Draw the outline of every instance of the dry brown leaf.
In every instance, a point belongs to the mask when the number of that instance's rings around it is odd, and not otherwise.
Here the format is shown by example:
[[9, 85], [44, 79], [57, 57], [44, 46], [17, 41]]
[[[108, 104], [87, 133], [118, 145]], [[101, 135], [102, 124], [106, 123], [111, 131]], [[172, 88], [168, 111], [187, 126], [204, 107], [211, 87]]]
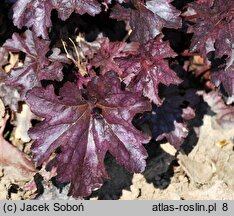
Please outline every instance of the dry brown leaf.
[[27, 132], [28, 130], [31, 126], [31, 121], [33, 117], [34, 116], [30, 110], [29, 106], [27, 104], [23, 104], [22, 107], [22, 111], [20, 113], [16, 113], [16, 121], [15, 123], [16, 127], [15, 132], [14, 134], [16, 139], [19, 139], [23, 141], [24, 142], [29, 142], [31, 140]]
[[8, 118], [8, 115], [6, 115], [3, 123], [0, 130], [0, 166], [4, 167], [5, 171], [9, 170], [9, 166], [11, 171], [6, 174], [11, 175], [15, 178], [17, 177], [16, 181], [19, 180], [23, 180], [27, 179], [30, 180], [33, 176], [35, 172], [35, 168], [32, 162], [28, 159], [26, 155], [14, 146], [4, 139], [3, 134], [4, 129]]
[[19, 64], [19, 54], [14, 54], [16, 53], [9, 52], [9, 60], [8, 64], [4, 67], [4, 69], [7, 73], [11, 71], [10, 70], [16, 66], [21, 66], [17, 64]]
[[199, 65], [204, 65], [205, 64], [204, 60], [201, 56], [197, 55], [196, 54], [193, 58], [193, 63]]

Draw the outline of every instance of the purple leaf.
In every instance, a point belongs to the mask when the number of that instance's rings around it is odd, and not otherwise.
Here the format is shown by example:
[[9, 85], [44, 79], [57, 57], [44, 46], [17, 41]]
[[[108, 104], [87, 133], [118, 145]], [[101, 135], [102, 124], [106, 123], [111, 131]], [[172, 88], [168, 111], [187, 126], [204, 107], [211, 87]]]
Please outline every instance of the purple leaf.
[[164, 59], [167, 58], [176, 56], [176, 52], [175, 54], [170, 47], [168, 41], [164, 43], [159, 35], [156, 39], [150, 41], [146, 44], [142, 45], [140, 54], [136, 56], [132, 56], [118, 60], [118, 63], [124, 72], [122, 76], [124, 81], [128, 86], [132, 90], [138, 92], [143, 92], [143, 95], [147, 97], [156, 104], [161, 104], [161, 100], [158, 94], [158, 87], [160, 83], [166, 85], [175, 84], [179, 84], [181, 81], [173, 70], [169, 68], [168, 62]]
[[48, 0], [44, 1], [38, 0], [19, 0], [14, 4], [13, 11], [14, 11], [13, 18], [14, 24], [19, 28], [23, 28], [21, 27], [25, 26], [29, 28], [32, 27], [37, 36], [42, 36], [44, 39], [48, 39], [48, 34], [47, 29], [51, 27], [52, 25], [50, 17], [51, 16], [51, 12], [54, 8], [58, 11], [59, 19], [66, 20], [70, 16], [73, 11], [81, 15], [87, 13], [93, 16], [101, 12], [101, 7], [97, 0]]
[[204, 93], [203, 95], [204, 101], [206, 101], [211, 108], [211, 110], [215, 112], [216, 113], [216, 117], [215, 118], [218, 124], [225, 128], [233, 128], [234, 122], [234, 107], [230, 105], [231, 106], [227, 106], [224, 102], [221, 96], [218, 92], [213, 91], [207, 94]]
[[103, 75], [104, 74], [109, 71], [114, 71], [121, 75], [123, 71], [115, 60], [116, 58], [125, 57], [131, 54], [136, 54], [139, 47], [138, 43], [130, 43], [128, 44], [124, 42], [110, 42], [108, 38], [106, 38], [102, 43], [100, 48], [92, 60], [92, 65], [96, 67], [100, 67], [100, 71]]
[[175, 95], [168, 95], [165, 100], [162, 106], [157, 108], [153, 109], [153, 113], [157, 113], [154, 119], [154, 124], [152, 124], [152, 132], [156, 140], [161, 140], [165, 137], [174, 147], [178, 149], [188, 134], [187, 121], [195, 117], [194, 107], [198, 103], [199, 99], [195, 94], [195, 91], [191, 90], [186, 92], [184, 96], [173, 94]]
[[187, 121], [195, 117], [195, 113], [194, 110], [196, 106], [199, 102], [199, 97], [195, 94], [195, 90], [190, 89], [190, 90], [183, 91], [175, 86], [171, 86], [173, 87], [165, 88], [161, 95], [165, 98], [162, 105], [160, 106], [153, 105], [152, 112], [146, 114], [135, 124], [141, 125], [148, 124], [150, 128], [151, 132], [153, 138], [157, 140], [157, 141], [166, 138], [170, 144], [174, 146], [177, 150], [179, 148], [188, 134]]
[[148, 1], [144, 4], [140, 1], [135, 1], [135, 9], [128, 9], [124, 8], [117, 4], [113, 9], [111, 17], [119, 20], [123, 20], [129, 22], [132, 30], [131, 39], [138, 42], [145, 43], [149, 40], [154, 38], [161, 33], [162, 27], [172, 28], [176, 28], [176, 29], [181, 27], [181, 18], [179, 17], [180, 13], [177, 9], [173, 7], [170, 3], [173, 0], [152, 0]]
[[45, 1], [35, 0], [19, 0], [14, 4], [13, 9], [14, 13], [13, 15], [13, 19], [14, 25], [15, 25], [19, 28], [21, 28], [25, 26], [29, 28], [32, 27], [34, 31], [37, 35], [38, 37], [41, 36], [45, 39], [48, 39], [48, 35], [47, 28], [51, 27], [52, 25], [50, 17], [51, 12], [53, 8], [52, 1], [50, 0]]
[[12, 39], [8, 39], [3, 46], [6, 50], [14, 52], [22, 52], [26, 54], [23, 66], [17, 68], [13, 68], [11, 71], [10, 76], [7, 81], [8, 84], [16, 86], [19, 86], [23, 88], [21, 94], [24, 95], [29, 90], [36, 86], [40, 86], [40, 80], [44, 79], [53, 80], [61, 80], [63, 76], [62, 71], [63, 66], [60, 62], [52, 60], [54, 62], [50, 62], [46, 55], [49, 50], [49, 42], [42, 39], [37, 38], [35, 34], [28, 29], [24, 34], [20, 35], [16, 33], [13, 34]]
[[223, 68], [212, 72], [211, 75], [212, 80], [216, 86], [219, 86], [222, 82], [223, 87], [230, 97], [234, 97], [234, 62], [230, 67], [226, 68]]
[[197, 3], [200, 4], [206, 3], [209, 4], [210, 8], [213, 4], [214, 2], [214, 0], [196, 0]]
[[192, 52], [199, 51], [204, 58], [205, 58], [207, 54], [211, 51], [215, 51], [215, 53], [220, 59], [224, 55], [228, 55], [228, 67], [232, 64], [234, 60], [234, 50], [233, 46], [234, 42], [234, 23], [233, 14], [234, 6], [233, 1], [224, 0], [216, 0], [211, 8], [212, 2], [208, 1], [202, 4], [198, 4], [194, 3], [190, 5], [196, 12], [196, 23], [193, 28], [194, 35], [192, 39], [191, 48], [190, 46]]
[[59, 147], [62, 152], [57, 156], [58, 176], [58, 180], [65, 182], [71, 181], [70, 195], [77, 196], [87, 196], [95, 189], [100, 187], [103, 182], [102, 177], [108, 178], [103, 161], [107, 150], [116, 158], [117, 162], [124, 166], [129, 170], [135, 172], [142, 172], [145, 166], [146, 151], [141, 144], [149, 141], [148, 137], [144, 135], [132, 125], [131, 120], [136, 113], [143, 112], [150, 109], [150, 105], [148, 101], [135, 93], [120, 90], [120, 81], [112, 71], [104, 76], [93, 78], [85, 90], [81, 93], [78, 87], [71, 83], [66, 83], [60, 91], [60, 96], [55, 96], [52, 86], [46, 89], [39, 88], [35, 88], [28, 93], [27, 101], [36, 115], [46, 119], [37, 125], [29, 131], [31, 138], [35, 140], [32, 146], [32, 150], [34, 154], [34, 158], [38, 165], [47, 160], [51, 153]]
[[87, 13], [92, 16], [96, 16], [95, 15], [100, 13], [101, 11], [101, 7], [97, 0], [55, 0], [57, 1], [52, 1], [53, 3], [54, 8], [58, 11], [59, 17], [60, 18], [63, 20], [64, 20], [68, 19], [72, 12], [74, 11], [79, 14], [82, 15], [86, 13]]

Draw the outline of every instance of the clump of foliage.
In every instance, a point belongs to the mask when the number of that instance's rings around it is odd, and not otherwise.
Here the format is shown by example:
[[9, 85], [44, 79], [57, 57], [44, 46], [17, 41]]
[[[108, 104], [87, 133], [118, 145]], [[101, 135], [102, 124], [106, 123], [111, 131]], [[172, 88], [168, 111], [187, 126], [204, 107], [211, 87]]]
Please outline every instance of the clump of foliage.
[[[70, 195], [77, 197], [89, 196], [93, 190], [101, 187], [104, 178], [108, 178], [104, 163], [104, 159], [107, 152], [113, 155], [117, 162], [132, 172], [143, 172], [146, 165], [147, 152], [144, 145], [152, 139], [159, 140], [166, 139], [178, 150], [188, 134], [187, 122], [195, 116], [195, 109], [200, 100], [196, 93], [192, 76], [188, 76], [184, 62], [187, 57], [185, 53], [201, 55], [210, 67], [209, 71], [212, 83], [222, 92], [227, 105], [222, 100], [222, 106], [219, 110], [221, 122], [232, 122], [234, 117], [232, 104], [234, 95], [234, 1], [208, 0], [187, 1], [171, 0], [65, 0], [20, 0], [12, 1], [6, 0], [5, 4], [12, 8], [12, 20], [15, 27], [10, 26], [12, 34], [2, 40], [0, 53], [3, 57], [7, 52], [19, 53], [21, 64], [14, 66], [8, 74], [1, 71], [1, 82], [6, 88], [17, 89], [21, 96], [16, 101], [24, 101], [41, 121], [30, 128], [28, 133], [33, 142], [31, 149], [36, 166], [54, 159], [57, 170], [57, 180], [61, 182], [71, 182]], [[16, 112], [16, 105], [11, 103], [13, 95], [3, 93], [2, 86], [0, 94], [5, 104]], [[219, 93], [211, 95], [223, 100]], [[150, 128], [146, 133], [144, 127]], [[215, 91], [213, 87], [209, 91]]]

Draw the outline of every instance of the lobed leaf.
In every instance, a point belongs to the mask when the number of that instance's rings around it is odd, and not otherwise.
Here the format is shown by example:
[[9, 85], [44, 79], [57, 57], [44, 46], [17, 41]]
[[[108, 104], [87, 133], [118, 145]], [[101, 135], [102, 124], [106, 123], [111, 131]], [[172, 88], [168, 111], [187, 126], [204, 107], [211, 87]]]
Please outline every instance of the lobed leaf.
[[204, 102], [205, 100], [211, 108], [211, 110], [215, 112], [216, 113], [216, 117], [215, 118], [218, 124], [222, 126], [224, 128], [233, 128], [234, 122], [234, 107], [232, 106], [227, 106], [224, 102], [220, 94], [220, 93], [214, 91], [207, 94], [203, 93]]
[[100, 48], [92, 60], [91, 64], [96, 67], [100, 67], [100, 71], [103, 75], [104, 74], [109, 71], [114, 71], [118, 73], [120, 76], [123, 72], [123, 69], [121, 69], [115, 59], [122, 57], [126, 57], [131, 54], [137, 54], [139, 46], [138, 43], [128, 43], [130, 44], [123, 42], [110, 42], [108, 38], [105, 38], [105, 39], [101, 44]]
[[180, 28], [182, 23], [180, 16], [179, 18], [180, 13], [177, 9], [170, 4], [173, 0], [150, 0], [144, 4], [140, 1], [134, 1], [134, 8], [125, 8], [117, 4], [112, 10], [111, 17], [112, 18], [129, 22], [132, 30], [132, 33], [130, 37], [132, 41], [136, 41], [141, 43], [145, 43], [151, 39], [152, 39], [159, 35], [164, 27], [171, 28], [176, 28], [174, 29]]
[[83, 14], [87, 13], [93, 16], [101, 12], [101, 7], [97, 0], [48, 0], [44, 1], [38, 0], [19, 0], [14, 4], [13, 11], [14, 11], [13, 18], [14, 24], [19, 28], [25, 26], [29, 28], [31, 27], [38, 37], [41, 36], [45, 39], [48, 39], [48, 29], [53, 25], [50, 18], [52, 9], [57, 9], [59, 17], [63, 20], [67, 20], [73, 11], [79, 14]]
[[234, 5], [232, 1], [215, 0], [217, 1], [206, 1], [202, 4], [198, 4], [194, 3], [190, 5], [196, 12], [196, 22], [193, 28], [193, 33], [194, 33], [191, 44], [190, 49], [192, 52], [199, 51], [205, 59], [208, 52], [215, 51], [216, 56], [220, 58], [225, 55], [229, 56], [228, 57], [228, 66], [232, 65], [234, 60], [234, 50], [233, 46], [234, 42], [234, 22], [233, 15]]
[[24, 96], [26, 92], [36, 86], [40, 86], [40, 81], [44, 79], [51, 80], [56, 80], [60, 81], [63, 77], [62, 70], [63, 66], [61, 62], [52, 60], [50, 62], [46, 55], [49, 50], [49, 42], [45, 40], [37, 38], [35, 34], [32, 31], [28, 30], [21, 35], [14, 33], [12, 39], [8, 39], [3, 46], [7, 50], [13, 52], [23, 52], [25, 55], [25, 59], [23, 65], [12, 69], [9, 77], [5, 83], [15, 86], [21, 87], [22, 89], [21, 94]]
[[138, 92], [143, 92], [143, 95], [147, 97], [156, 104], [161, 104], [161, 100], [158, 94], [158, 87], [160, 83], [166, 85], [175, 84], [179, 84], [181, 81], [177, 76], [175, 72], [169, 67], [168, 63], [165, 58], [173, 57], [177, 55], [170, 47], [168, 41], [163, 43], [161, 35], [153, 40], [151, 40], [146, 44], [141, 46], [140, 49], [141, 51], [139, 55], [135, 55], [125, 58], [118, 60], [120, 66], [124, 72], [122, 76], [123, 80], [131, 90]]
[[71, 83], [66, 83], [60, 91], [60, 96], [55, 96], [52, 86], [46, 89], [40, 88], [35, 88], [28, 93], [27, 100], [33, 112], [37, 115], [45, 119], [29, 131], [31, 138], [35, 140], [32, 146], [35, 161], [39, 165], [44, 161], [59, 147], [62, 152], [57, 156], [58, 176], [58, 180], [65, 182], [71, 181], [70, 195], [77, 196], [88, 196], [95, 189], [100, 187], [103, 182], [102, 178], [108, 178], [103, 161], [107, 150], [116, 158], [117, 162], [124, 166], [129, 170], [133, 172], [142, 172], [145, 167], [146, 150], [143, 148], [142, 143], [147, 143], [149, 139], [134, 127], [131, 122], [132, 118], [136, 113], [143, 112], [150, 109], [150, 105], [148, 101], [135, 93], [120, 90], [120, 82], [115, 73], [111, 72], [103, 76], [93, 78], [84, 91], [80, 92], [79, 87]]
[[161, 95], [165, 98], [161, 106], [153, 105], [152, 111], [146, 114], [139, 120], [138, 119], [138, 124], [141, 125], [148, 124], [153, 138], [158, 141], [166, 138], [170, 144], [174, 146], [177, 150], [179, 148], [188, 134], [187, 122], [195, 117], [195, 108], [199, 101], [199, 97], [195, 94], [195, 90], [191, 89], [186, 91], [182, 91], [179, 87], [174, 86], [164, 89]]
[[212, 80], [216, 86], [220, 86], [221, 82], [223, 86], [229, 97], [234, 97], [234, 62], [230, 67], [226, 68], [223, 67], [222, 69], [217, 69], [213, 71], [212, 70], [211, 76]]

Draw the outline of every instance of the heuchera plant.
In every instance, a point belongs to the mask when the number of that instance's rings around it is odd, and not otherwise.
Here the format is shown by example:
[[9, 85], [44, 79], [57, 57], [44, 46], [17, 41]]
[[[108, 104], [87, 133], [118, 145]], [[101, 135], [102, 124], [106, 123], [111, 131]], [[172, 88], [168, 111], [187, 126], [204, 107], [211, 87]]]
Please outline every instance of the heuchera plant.
[[[42, 120], [32, 127], [28, 133], [33, 142], [31, 149], [33, 154], [33, 159], [37, 167], [53, 158], [56, 162], [58, 182], [71, 182], [69, 195], [76, 197], [84, 197], [90, 195], [93, 190], [101, 187], [104, 178], [109, 178], [105, 168], [104, 159], [107, 152], [113, 155], [117, 162], [131, 172], [143, 172], [146, 165], [147, 152], [143, 144], [149, 143], [150, 139], [161, 140], [166, 139], [178, 150], [188, 134], [187, 121], [195, 117], [195, 109], [199, 101], [194, 89], [189, 89], [187, 84], [186, 71], [181, 67], [180, 72], [172, 67], [169, 63], [181, 54], [172, 48], [165, 36], [165, 29], [183, 31], [185, 35], [192, 35], [190, 53], [198, 52], [211, 66], [211, 79], [216, 86], [224, 89], [226, 98], [232, 105], [234, 93], [234, 0], [208, 0], [186, 1], [182, 8], [177, 5], [178, 1], [166, 0], [101, 0], [44, 0], [23, 0], [5, 1], [13, 3], [13, 23], [19, 29], [1, 46], [0, 55], [4, 55], [8, 52], [20, 53], [22, 57], [22, 64], [12, 68], [9, 74], [1, 75], [1, 81], [6, 87], [18, 89], [20, 96], [17, 101], [25, 101], [35, 115]], [[86, 39], [86, 30], [82, 28], [82, 14], [89, 20], [92, 29], [92, 20], [99, 16], [104, 16], [116, 22], [124, 24], [125, 36], [117, 41], [99, 28], [98, 32], [92, 40]], [[229, 120], [234, 118], [233, 107], [226, 105], [219, 92], [203, 95], [209, 103], [220, 103], [217, 109], [219, 124], [229, 124]], [[66, 28], [65, 24], [72, 16], [76, 18], [73, 24], [78, 26], [72, 30], [73, 35], [56, 34], [57, 28], [53, 20], [55, 15], [62, 28]], [[1, 88], [1, 96], [5, 104], [11, 106], [9, 94], [4, 94]], [[150, 127], [148, 133], [143, 132], [145, 123]], [[137, 113], [138, 117], [132, 124]], [[221, 63], [216, 64], [219, 58]], [[98, 30], [94, 27], [93, 32]]]

